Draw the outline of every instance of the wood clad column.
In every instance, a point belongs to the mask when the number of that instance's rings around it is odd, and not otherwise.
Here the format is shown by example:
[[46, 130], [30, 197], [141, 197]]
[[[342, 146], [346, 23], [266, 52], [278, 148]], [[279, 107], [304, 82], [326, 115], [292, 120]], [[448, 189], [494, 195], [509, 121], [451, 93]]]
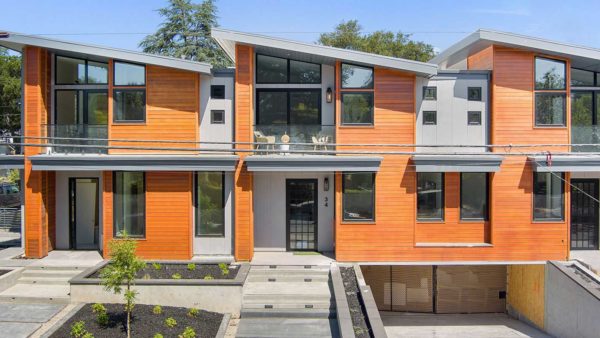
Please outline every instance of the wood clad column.
[[[240, 160], [235, 172], [235, 241], [234, 255], [237, 261], [249, 261], [253, 258], [254, 248], [253, 209], [252, 203], [253, 199], [253, 177], [244, 164], [244, 159], [249, 153], [239, 153]], [[236, 45], [235, 110], [235, 141], [240, 142], [252, 142], [253, 116], [253, 85], [254, 63], [254, 52], [252, 47]], [[252, 145], [236, 145], [236, 149], [251, 149]]]
[[[26, 146], [24, 150], [25, 158], [24, 176], [25, 188], [24, 194], [25, 216], [25, 253], [26, 257], [38, 258], [46, 256], [49, 250], [52, 250], [55, 235], [53, 232], [49, 237], [49, 222], [54, 233], [54, 191], [54, 174], [40, 171], [32, 171], [31, 163], [27, 158], [32, 155], [41, 153], [41, 147]], [[24, 136], [37, 137], [46, 135], [43, 126], [48, 120], [50, 68], [49, 54], [46, 50], [36, 47], [26, 46], [23, 51], [24, 69]], [[26, 143], [41, 143], [41, 140], [27, 139]]]

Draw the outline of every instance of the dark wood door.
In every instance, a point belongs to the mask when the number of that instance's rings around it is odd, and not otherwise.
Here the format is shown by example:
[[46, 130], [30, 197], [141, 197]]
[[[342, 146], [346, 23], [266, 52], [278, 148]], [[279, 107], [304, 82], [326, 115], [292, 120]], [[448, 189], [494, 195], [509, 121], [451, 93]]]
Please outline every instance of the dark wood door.
[[317, 193], [318, 180], [314, 179], [286, 179], [287, 231], [287, 250], [292, 251], [317, 251], [317, 246], [318, 218]]
[[598, 179], [571, 179], [571, 223], [570, 227], [571, 235], [571, 250], [598, 250], [599, 230], [599, 216], [598, 209], [599, 183]]

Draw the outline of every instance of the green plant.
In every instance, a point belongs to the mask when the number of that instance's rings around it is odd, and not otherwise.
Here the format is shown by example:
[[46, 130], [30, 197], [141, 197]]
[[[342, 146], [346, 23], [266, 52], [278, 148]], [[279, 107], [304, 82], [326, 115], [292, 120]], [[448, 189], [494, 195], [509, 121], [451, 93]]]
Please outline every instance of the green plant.
[[157, 270], [157, 271], [162, 269], [162, 265], [159, 263], [152, 263], [152, 267], [156, 270]]
[[172, 328], [176, 326], [177, 325], [177, 321], [172, 317], [168, 317], [165, 321], [165, 325], [170, 328]]
[[195, 338], [196, 336], [196, 334], [193, 328], [188, 326], [187, 326], [183, 332], [177, 337], [182, 338]]
[[132, 289], [135, 281], [135, 275], [147, 265], [136, 256], [137, 242], [128, 238], [125, 232], [122, 238], [111, 240], [109, 244], [109, 251], [111, 258], [110, 262], [106, 267], [101, 270], [101, 274], [102, 284], [107, 291], [111, 291], [115, 294], [120, 294], [123, 292], [125, 303], [127, 337], [131, 338], [131, 314], [134, 307], [137, 292]]
[[219, 263], [219, 265], [218, 265], [223, 275], [228, 275], [229, 273], [229, 269], [227, 264], [225, 263]]
[[160, 315], [162, 313], [162, 309], [160, 305], [156, 305], [155, 307], [154, 305], [152, 312], [157, 315]]
[[85, 329], [85, 322], [83, 321], [78, 321], [71, 326], [70, 336], [72, 337], [79, 338], [94, 338], [93, 334], [92, 334]]
[[107, 311], [104, 305], [100, 303], [96, 303], [91, 306], [92, 310], [92, 312], [97, 314], [100, 313], [106, 313]]
[[151, 279], [151, 276], [147, 273], [143, 275], [142, 278], [142, 279], [146, 280]]
[[192, 263], [188, 263], [190, 264], [187, 264], [187, 268], [189, 271], [193, 271], [196, 270], [196, 264]]
[[197, 317], [199, 313], [199, 309], [195, 308], [191, 308], [191, 310], [190, 308], [187, 314], [190, 317]]
[[212, 280], [215, 278], [211, 275], [209, 274], [203, 277], [205, 278], [202, 279], [207, 280]]
[[106, 313], [98, 313], [97, 317], [97, 321], [100, 326], [107, 326], [109, 323], [109, 315]]
[[177, 280], [182, 278], [181, 274], [177, 273], [174, 273], [171, 277], [173, 278], [171, 279], [175, 279]]
[[155, 338], [164, 338], [162, 334], [158, 333], [157, 333], [152, 337]]

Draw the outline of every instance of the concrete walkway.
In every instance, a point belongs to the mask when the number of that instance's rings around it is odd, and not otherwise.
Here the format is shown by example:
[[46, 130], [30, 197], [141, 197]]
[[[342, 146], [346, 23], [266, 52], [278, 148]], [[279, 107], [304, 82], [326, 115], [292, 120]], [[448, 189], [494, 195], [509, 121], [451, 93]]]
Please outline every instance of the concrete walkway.
[[287, 266], [295, 265], [300, 266], [304, 265], [321, 266], [328, 266], [335, 261], [333, 253], [329, 252], [330, 253], [307, 253], [301, 252], [297, 253], [291, 252], [255, 252], [250, 265], [289, 265]]
[[490, 337], [499, 338], [525, 337], [540, 338], [549, 338], [551, 337], [538, 330], [520, 321], [511, 318], [505, 314], [407, 314], [395, 312], [380, 312], [388, 337], [425, 338], [452, 338], [456, 337], [467, 338], [486, 338]]
[[600, 250], [574, 250], [570, 252], [570, 259], [575, 260], [581, 261], [586, 265], [594, 272], [598, 275], [600, 275]]
[[23, 338], [28, 337], [44, 324], [54, 317], [65, 306], [53, 304], [10, 304], [0, 303], [0, 337]]

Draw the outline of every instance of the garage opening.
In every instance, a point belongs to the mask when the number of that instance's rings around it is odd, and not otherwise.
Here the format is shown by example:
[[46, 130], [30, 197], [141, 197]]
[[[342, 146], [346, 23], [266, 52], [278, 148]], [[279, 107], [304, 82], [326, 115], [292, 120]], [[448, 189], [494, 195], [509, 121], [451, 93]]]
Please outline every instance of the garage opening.
[[422, 313], [488, 313], [505, 312], [506, 306], [507, 265], [420, 266], [390, 266], [366, 265], [361, 267], [366, 283], [371, 287], [375, 301], [380, 311], [412, 312]]

